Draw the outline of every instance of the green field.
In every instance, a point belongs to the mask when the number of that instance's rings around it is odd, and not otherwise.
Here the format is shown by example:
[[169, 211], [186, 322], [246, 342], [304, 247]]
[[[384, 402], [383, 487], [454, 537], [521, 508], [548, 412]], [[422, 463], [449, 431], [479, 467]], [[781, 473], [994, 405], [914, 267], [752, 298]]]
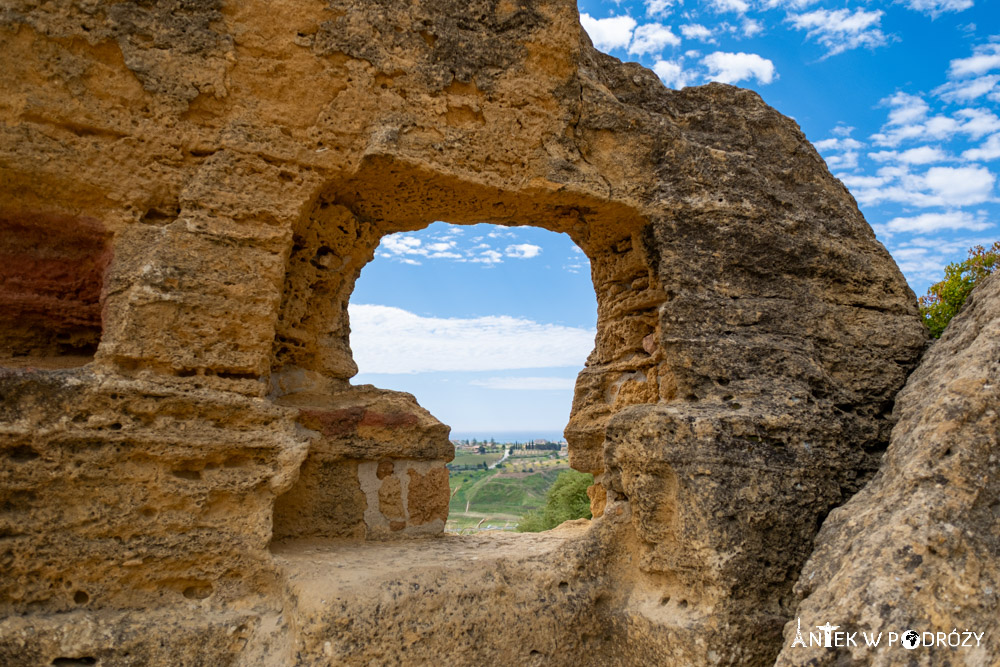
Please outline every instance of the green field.
[[[561, 471], [568, 468], [566, 459], [541, 460], [534, 458], [530, 460], [520, 460], [512, 466], [513, 458], [504, 463], [504, 468], [489, 470], [454, 471], [450, 476], [451, 495], [447, 531], [458, 532], [488, 527], [512, 529], [526, 512], [541, 508], [545, 503], [547, 491]], [[534, 469], [533, 473], [526, 472], [529, 467]]]
[[502, 457], [502, 453], [490, 453], [482, 454], [461, 452], [457, 452], [455, 458], [451, 463], [449, 467], [467, 466], [480, 467], [484, 461], [487, 465], [491, 465]]

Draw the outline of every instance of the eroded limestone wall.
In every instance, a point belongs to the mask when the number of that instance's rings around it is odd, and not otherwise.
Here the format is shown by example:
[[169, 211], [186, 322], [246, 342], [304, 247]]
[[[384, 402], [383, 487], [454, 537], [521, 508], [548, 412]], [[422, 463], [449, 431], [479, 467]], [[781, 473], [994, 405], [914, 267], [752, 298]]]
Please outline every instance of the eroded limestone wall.
[[[42, 619], [59, 636], [61, 611], [110, 619], [122, 609], [177, 609], [178, 635], [216, 632], [205, 615], [246, 612], [259, 649], [266, 615], [283, 610], [282, 573], [267, 549], [273, 538], [385, 538], [439, 531], [446, 507], [447, 430], [408, 396], [353, 386], [347, 305], [354, 282], [383, 235], [440, 221], [537, 226], [568, 234], [590, 258], [599, 312], [595, 348], [579, 377], [568, 432], [572, 466], [598, 475], [592, 495], [601, 524], [586, 575], [612, 587], [601, 603], [602, 646], [626, 663], [652, 659], [763, 664], [779, 651], [782, 627], [794, 610], [792, 587], [822, 519], [870, 478], [888, 441], [893, 398], [925, 345], [912, 293], [844, 189], [795, 125], [749, 92], [718, 84], [671, 92], [649, 71], [595, 52], [582, 30], [572, 0], [397, 2], [274, 2], [34, 3], [10, 0], [0, 9], [0, 48], [12, 57], [0, 76], [0, 214], [4, 250], [30, 271], [0, 273], [0, 303], [40, 303], [47, 286], [33, 277], [54, 260], [88, 286], [60, 282], [42, 315], [0, 321], [0, 340], [9, 359], [2, 378], [2, 560], [6, 569], [0, 612]], [[81, 237], [73, 253], [51, 255], [24, 220], [57, 220], [52, 248]], [[81, 341], [98, 342], [95, 358], [84, 369], [47, 372]], [[32, 637], [8, 623], [4, 655]], [[85, 313], [85, 333], [60, 328], [72, 312]], [[32, 649], [52, 660], [62, 638]], [[124, 645], [120, 615], [105, 637]]]

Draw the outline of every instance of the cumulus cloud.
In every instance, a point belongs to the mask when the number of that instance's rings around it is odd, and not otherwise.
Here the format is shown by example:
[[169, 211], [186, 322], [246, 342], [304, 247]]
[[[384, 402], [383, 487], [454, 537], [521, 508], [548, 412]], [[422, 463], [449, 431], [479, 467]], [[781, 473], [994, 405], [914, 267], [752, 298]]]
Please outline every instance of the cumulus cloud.
[[490, 265], [502, 263], [503, 254], [498, 251], [491, 249], [481, 250], [477, 255], [470, 258], [468, 261]]
[[744, 53], [730, 53], [717, 51], [702, 59], [702, 63], [708, 68], [710, 80], [726, 83], [733, 83], [744, 80], [755, 79], [764, 85], [773, 81], [775, 70], [773, 62], [756, 54]]
[[673, 61], [659, 60], [653, 65], [653, 70], [660, 78], [666, 86], [677, 89], [683, 88], [689, 82], [690, 78], [689, 74], [685, 71], [680, 63]]
[[572, 366], [582, 366], [594, 345], [596, 330], [562, 326], [507, 316], [493, 316], [474, 318], [443, 318], [423, 317], [399, 308], [379, 305], [351, 304], [349, 310], [352, 331], [351, 346], [360, 370], [366, 373], [410, 373], [440, 371], [494, 371], [521, 368], [548, 368]]
[[674, 4], [674, 0], [645, 0], [646, 15], [651, 17], [667, 15]]
[[744, 37], [752, 37], [764, 31], [763, 25], [755, 19], [745, 18], [742, 23], [740, 28]]
[[688, 39], [693, 39], [705, 42], [714, 42], [713, 35], [709, 29], [703, 25], [699, 24], [685, 24], [680, 27], [680, 30], [683, 36]]
[[[860, 184], [851, 189], [858, 201], [864, 204], [874, 204], [882, 202], [894, 202], [917, 207], [961, 207], [992, 201], [996, 177], [987, 168], [979, 166], [957, 167], [932, 167], [923, 174], [911, 173], [906, 165], [880, 168], [877, 175], [882, 179], [876, 184]], [[845, 178], [844, 183], [852, 187]]]
[[886, 162], [891, 161], [916, 165], [928, 164], [948, 160], [949, 156], [939, 147], [923, 146], [900, 152], [896, 151], [881, 151], [874, 153], [870, 153], [869, 157], [878, 162]]
[[789, 15], [788, 20], [796, 29], [807, 30], [807, 37], [815, 40], [828, 49], [825, 58], [848, 50], [861, 47], [873, 48], [886, 44], [889, 38], [880, 30], [880, 21], [884, 13], [880, 10], [868, 12], [858, 8], [852, 13], [847, 9], [830, 10], [826, 9], [818, 9], [807, 13]]
[[710, 5], [717, 13], [732, 12], [743, 14], [749, 9], [749, 4], [744, 0], [709, 0]]
[[584, 12], [580, 17], [581, 23], [593, 42], [595, 47], [602, 51], [610, 51], [617, 48], [627, 48], [632, 39], [632, 35], [637, 23], [632, 17], [626, 15], [601, 19], [596, 19]]
[[668, 46], [680, 46], [681, 40], [667, 26], [657, 23], [639, 25], [634, 31], [633, 38], [628, 50], [629, 54], [642, 55], [652, 53], [658, 53]]
[[507, 245], [495, 246], [486, 241], [491, 240], [500, 243], [507, 239], [516, 239], [518, 235], [507, 230], [495, 230], [484, 236], [480, 236], [464, 241], [460, 230], [451, 229], [446, 233], [435, 235], [429, 239], [422, 239], [411, 233], [399, 233], [385, 236], [376, 252], [378, 256], [411, 265], [421, 265], [423, 259], [440, 260], [449, 260], [462, 263], [468, 262], [481, 264], [487, 267], [503, 263], [504, 258], [529, 259], [539, 256], [543, 247], [530, 243], [511, 243], [507, 240]]
[[859, 163], [859, 152], [850, 150], [841, 154], [831, 155], [824, 158], [827, 164], [830, 169], [855, 169]]
[[817, 2], [819, 0], [764, 0], [763, 6], [770, 9], [774, 9], [779, 8], [801, 10]]
[[975, 47], [972, 56], [965, 58], [950, 61], [949, 76], [955, 78], [984, 74], [991, 70], [1000, 68], [1000, 43], [990, 43]]
[[513, 258], [526, 259], [538, 256], [541, 252], [542, 248], [536, 245], [527, 243], [511, 245], [506, 248], [506, 255]]
[[967, 160], [974, 161], [983, 161], [994, 160], [1000, 157], [1000, 134], [993, 134], [982, 145], [977, 148], [967, 150], [962, 153], [962, 157]]
[[892, 96], [884, 99], [879, 103], [892, 107], [887, 121], [891, 125], [906, 125], [925, 118], [930, 107], [921, 97], [902, 92], [898, 92]]
[[941, 115], [925, 118], [926, 110], [922, 107], [901, 107], [890, 113], [890, 120], [881, 132], [874, 134], [871, 138], [876, 145], [895, 147], [905, 141], [913, 139], [949, 140], [961, 134], [973, 139], [977, 139], [1000, 130], [1000, 117], [983, 109], [971, 108], [960, 109], [950, 116]]
[[976, 231], [980, 231], [993, 226], [983, 218], [964, 211], [949, 211], [938, 213], [927, 213], [912, 217], [898, 217], [889, 221], [885, 226], [888, 232], [902, 232], [926, 234], [936, 232], [947, 229], [956, 230], [962, 229]]
[[947, 12], [960, 12], [970, 8], [974, 5], [974, 0], [906, 0], [906, 4], [909, 8], [929, 15], [935, 18], [940, 15]]
[[551, 377], [493, 377], [480, 380], [472, 380], [469, 384], [490, 389], [524, 391], [558, 391], [573, 390], [575, 386], [575, 379], [571, 378]]
[[1000, 80], [1000, 75], [985, 75], [969, 79], [947, 82], [934, 90], [935, 95], [948, 102], [968, 102], [985, 96], [994, 101], [1000, 102], [1000, 88], [998, 84]]
[[964, 205], [984, 202], [990, 200], [996, 178], [989, 170], [983, 167], [935, 167], [928, 170], [924, 178], [927, 187], [947, 204], [956, 205]]
[[883, 176], [872, 176], [852, 174], [838, 174], [838, 177], [848, 188], [867, 189], [877, 188], [887, 183], [889, 179]]
[[836, 150], [856, 150], [861, 148], [865, 145], [857, 140], [848, 136], [843, 137], [835, 137], [815, 142], [814, 145], [819, 151]]

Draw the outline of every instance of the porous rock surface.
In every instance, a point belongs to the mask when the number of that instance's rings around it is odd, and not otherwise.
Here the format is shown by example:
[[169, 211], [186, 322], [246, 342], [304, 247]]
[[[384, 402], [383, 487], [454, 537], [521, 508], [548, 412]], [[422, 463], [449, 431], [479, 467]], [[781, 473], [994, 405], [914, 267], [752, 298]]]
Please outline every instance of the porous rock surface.
[[[893, 400], [926, 344], [912, 292], [842, 186], [796, 126], [748, 91], [717, 84], [671, 92], [649, 70], [602, 55], [589, 44], [572, 0], [294, 1], [159, 0], [150, 2], [4, 0], [0, 7], [0, 253], [0, 302], [10, 314], [0, 325], [0, 472], [0, 662], [7, 664], [157, 664], [169, 653], [171, 664], [394, 664], [452, 655], [451, 664], [578, 664], [584, 650], [591, 664], [770, 664], [782, 647], [782, 627], [795, 613], [794, 585], [823, 517], [857, 491], [876, 470], [889, 438]], [[405, 394], [354, 386], [347, 303], [358, 275], [385, 234], [422, 228], [434, 221], [536, 226], [568, 234], [589, 257], [599, 310], [595, 347], [578, 381], [567, 435], [573, 467], [595, 474], [593, 525], [548, 538], [503, 537], [504, 545], [439, 537], [447, 507], [448, 430]], [[418, 570], [421, 548], [395, 538], [436, 539], [456, 550]], [[376, 571], [387, 557], [399, 575], [349, 586], [361, 562]], [[399, 598], [408, 581], [422, 591], [419, 604], [379, 604]], [[302, 567], [321, 579], [302, 589]], [[340, 599], [314, 598], [313, 590], [333, 590]], [[323, 567], [306, 568], [314, 548]]]
[[[878, 648], [845, 645], [838, 648], [792, 646], [799, 623], [790, 621], [778, 665], [906, 664], [911, 665], [994, 665], [1000, 663], [1000, 508], [1000, 322], [1000, 277], [992, 277], [974, 290], [960, 314], [952, 320], [941, 339], [933, 345], [896, 399], [897, 422], [882, 467], [874, 479], [847, 503], [832, 512], [818, 535], [815, 551], [804, 568], [795, 591], [804, 598], [796, 614], [805, 629], [828, 623], [841, 625], [841, 631], [885, 635]], [[921, 644], [914, 648], [888, 645], [889, 631], [901, 636], [911, 629], [921, 634]], [[948, 646], [940, 646], [939, 632], [948, 636]]]

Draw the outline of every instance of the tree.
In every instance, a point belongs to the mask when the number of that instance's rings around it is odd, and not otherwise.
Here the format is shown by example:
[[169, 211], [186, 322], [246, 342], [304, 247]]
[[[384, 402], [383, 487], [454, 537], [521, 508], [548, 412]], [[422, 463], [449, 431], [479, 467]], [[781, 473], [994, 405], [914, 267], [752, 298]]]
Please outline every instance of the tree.
[[484, 446], [482, 445], [480, 445], [477, 450], [479, 454], [485, 454], [486, 452], [486, 450]]
[[568, 520], [582, 518], [591, 518], [590, 503], [586, 490], [593, 482], [593, 476], [568, 469], [560, 474], [547, 492], [545, 506], [539, 511], [530, 512], [523, 516], [517, 527], [517, 532], [538, 532], [553, 528]]
[[949, 264], [946, 268], [944, 279], [930, 287], [926, 295], [919, 299], [920, 313], [933, 338], [939, 338], [949, 322], [959, 311], [978, 281], [994, 272], [1000, 262], [1000, 240], [987, 249], [980, 245], [975, 246], [968, 251], [968, 259], [962, 262]]

